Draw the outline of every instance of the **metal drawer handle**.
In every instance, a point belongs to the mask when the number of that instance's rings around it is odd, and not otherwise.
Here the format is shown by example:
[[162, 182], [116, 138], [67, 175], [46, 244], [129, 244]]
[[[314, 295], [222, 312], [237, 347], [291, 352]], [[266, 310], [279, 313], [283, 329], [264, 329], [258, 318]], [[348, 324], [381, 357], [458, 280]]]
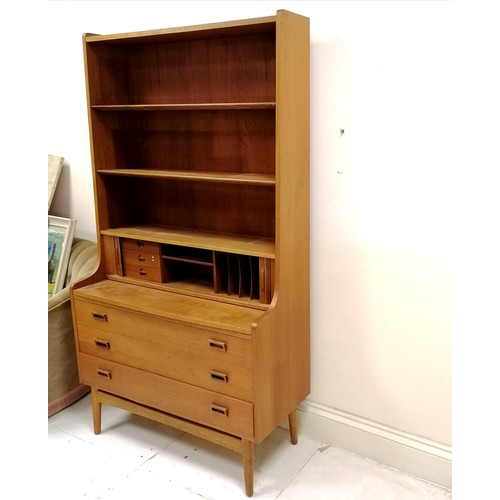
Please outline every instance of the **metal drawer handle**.
[[209, 373], [211, 378], [214, 380], [226, 383], [228, 383], [228, 375], [223, 373], [217, 372], [213, 370], [212, 369]]
[[147, 273], [144, 269], [140, 268], [142, 269], [139, 269], [139, 273], [141, 276], [145, 276]]
[[111, 379], [111, 372], [106, 370], [100, 369], [98, 368], [96, 371], [98, 375], [104, 378]]
[[93, 318], [94, 319], [100, 321], [107, 322], [107, 316], [105, 313], [101, 313], [92, 311], [91, 313]]
[[207, 342], [209, 343], [209, 347], [211, 348], [225, 352], [227, 350], [227, 346], [226, 343], [220, 341], [212, 340], [211, 339]]
[[138, 261], [143, 262], [146, 260], [144, 256], [142, 254], [138, 254], [137, 259]]
[[110, 348], [110, 342], [105, 340], [98, 339], [94, 339], [95, 345], [96, 347], [109, 350]]
[[211, 411], [215, 413], [223, 416], [228, 417], [228, 408], [223, 407], [213, 404], [211, 404]]

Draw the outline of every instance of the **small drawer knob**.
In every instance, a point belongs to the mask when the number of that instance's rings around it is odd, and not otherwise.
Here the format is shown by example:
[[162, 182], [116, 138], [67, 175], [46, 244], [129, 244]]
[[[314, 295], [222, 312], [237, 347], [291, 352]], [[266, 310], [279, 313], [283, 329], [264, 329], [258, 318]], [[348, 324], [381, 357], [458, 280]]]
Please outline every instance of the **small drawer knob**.
[[227, 344], [223, 342], [215, 340], [209, 339], [208, 342], [210, 348], [221, 351], [225, 352], [227, 349]]
[[101, 369], [98, 368], [96, 371], [98, 376], [105, 378], [109, 380], [111, 379], [111, 372], [107, 370]]
[[99, 339], [94, 339], [95, 346], [101, 349], [104, 349], [109, 350], [110, 348], [110, 342], [105, 340]]
[[107, 322], [107, 315], [104, 313], [92, 311], [91, 314], [94, 320], [103, 321], [103, 322]]
[[218, 372], [213, 370], [212, 369], [209, 373], [211, 378], [214, 380], [221, 382], [228, 383], [228, 375], [223, 373]]
[[218, 405], [212, 404], [211, 405], [211, 410], [212, 412], [222, 416], [228, 417], [229, 409]]

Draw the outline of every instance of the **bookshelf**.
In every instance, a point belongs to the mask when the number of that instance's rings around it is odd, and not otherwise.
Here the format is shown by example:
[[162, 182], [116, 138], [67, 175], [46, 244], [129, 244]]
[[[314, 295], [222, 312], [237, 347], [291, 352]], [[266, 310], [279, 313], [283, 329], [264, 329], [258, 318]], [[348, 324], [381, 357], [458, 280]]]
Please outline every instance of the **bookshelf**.
[[110, 35], [87, 34], [83, 37], [90, 137], [99, 253], [99, 265], [92, 276], [73, 285], [71, 291], [80, 380], [92, 388], [94, 432], [101, 433], [101, 404], [111, 404], [179, 428], [242, 453], [246, 494], [253, 494], [253, 449], [288, 416], [292, 443], [297, 441], [296, 407], [309, 394], [309, 19], [281, 9], [275, 16], [186, 27]]

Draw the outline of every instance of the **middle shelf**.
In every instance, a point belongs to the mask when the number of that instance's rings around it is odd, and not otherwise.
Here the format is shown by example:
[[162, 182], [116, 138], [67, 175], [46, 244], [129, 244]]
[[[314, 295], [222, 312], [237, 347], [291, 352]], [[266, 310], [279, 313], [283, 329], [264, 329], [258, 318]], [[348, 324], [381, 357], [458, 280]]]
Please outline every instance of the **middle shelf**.
[[165, 226], [146, 224], [148, 225], [130, 226], [105, 229], [101, 230], [101, 234], [109, 236], [177, 245], [244, 255], [270, 258], [275, 259], [275, 248], [274, 239], [245, 235], [188, 229], [179, 227]]
[[91, 106], [92, 109], [104, 111], [168, 111], [209, 110], [229, 110], [276, 109], [276, 102], [218, 102], [196, 103], [151, 103], [129, 104], [95, 104]]
[[96, 171], [100, 174], [112, 176], [169, 179], [186, 180], [210, 182], [218, 182], [238, 184], [245, 184], [269, 186], [274, 186], [277, 182], [273, 175], [266, 174], [246, 173], [224, 172], [191, 171], [175, 170], [141, 169], [126, 169], [101, 169]]

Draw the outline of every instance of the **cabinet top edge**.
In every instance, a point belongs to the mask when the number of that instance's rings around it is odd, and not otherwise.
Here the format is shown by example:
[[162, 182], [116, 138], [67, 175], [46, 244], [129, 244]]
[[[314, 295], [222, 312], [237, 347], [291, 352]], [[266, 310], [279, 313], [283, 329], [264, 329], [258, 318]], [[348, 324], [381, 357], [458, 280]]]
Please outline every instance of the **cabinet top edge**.
[[152, 42], [183, 39], [237, 35], [241, 35], [257, 33], [271, 32], [275, 30], [277, 16], [264, 17], [232, 21], [212, 23], [188, 26], [123, 33], [104, 35], [89, 33], [84, 33], [83, 38], [86, 43], [100, 42], [131, 43], [143, 42], [147, 43]]

